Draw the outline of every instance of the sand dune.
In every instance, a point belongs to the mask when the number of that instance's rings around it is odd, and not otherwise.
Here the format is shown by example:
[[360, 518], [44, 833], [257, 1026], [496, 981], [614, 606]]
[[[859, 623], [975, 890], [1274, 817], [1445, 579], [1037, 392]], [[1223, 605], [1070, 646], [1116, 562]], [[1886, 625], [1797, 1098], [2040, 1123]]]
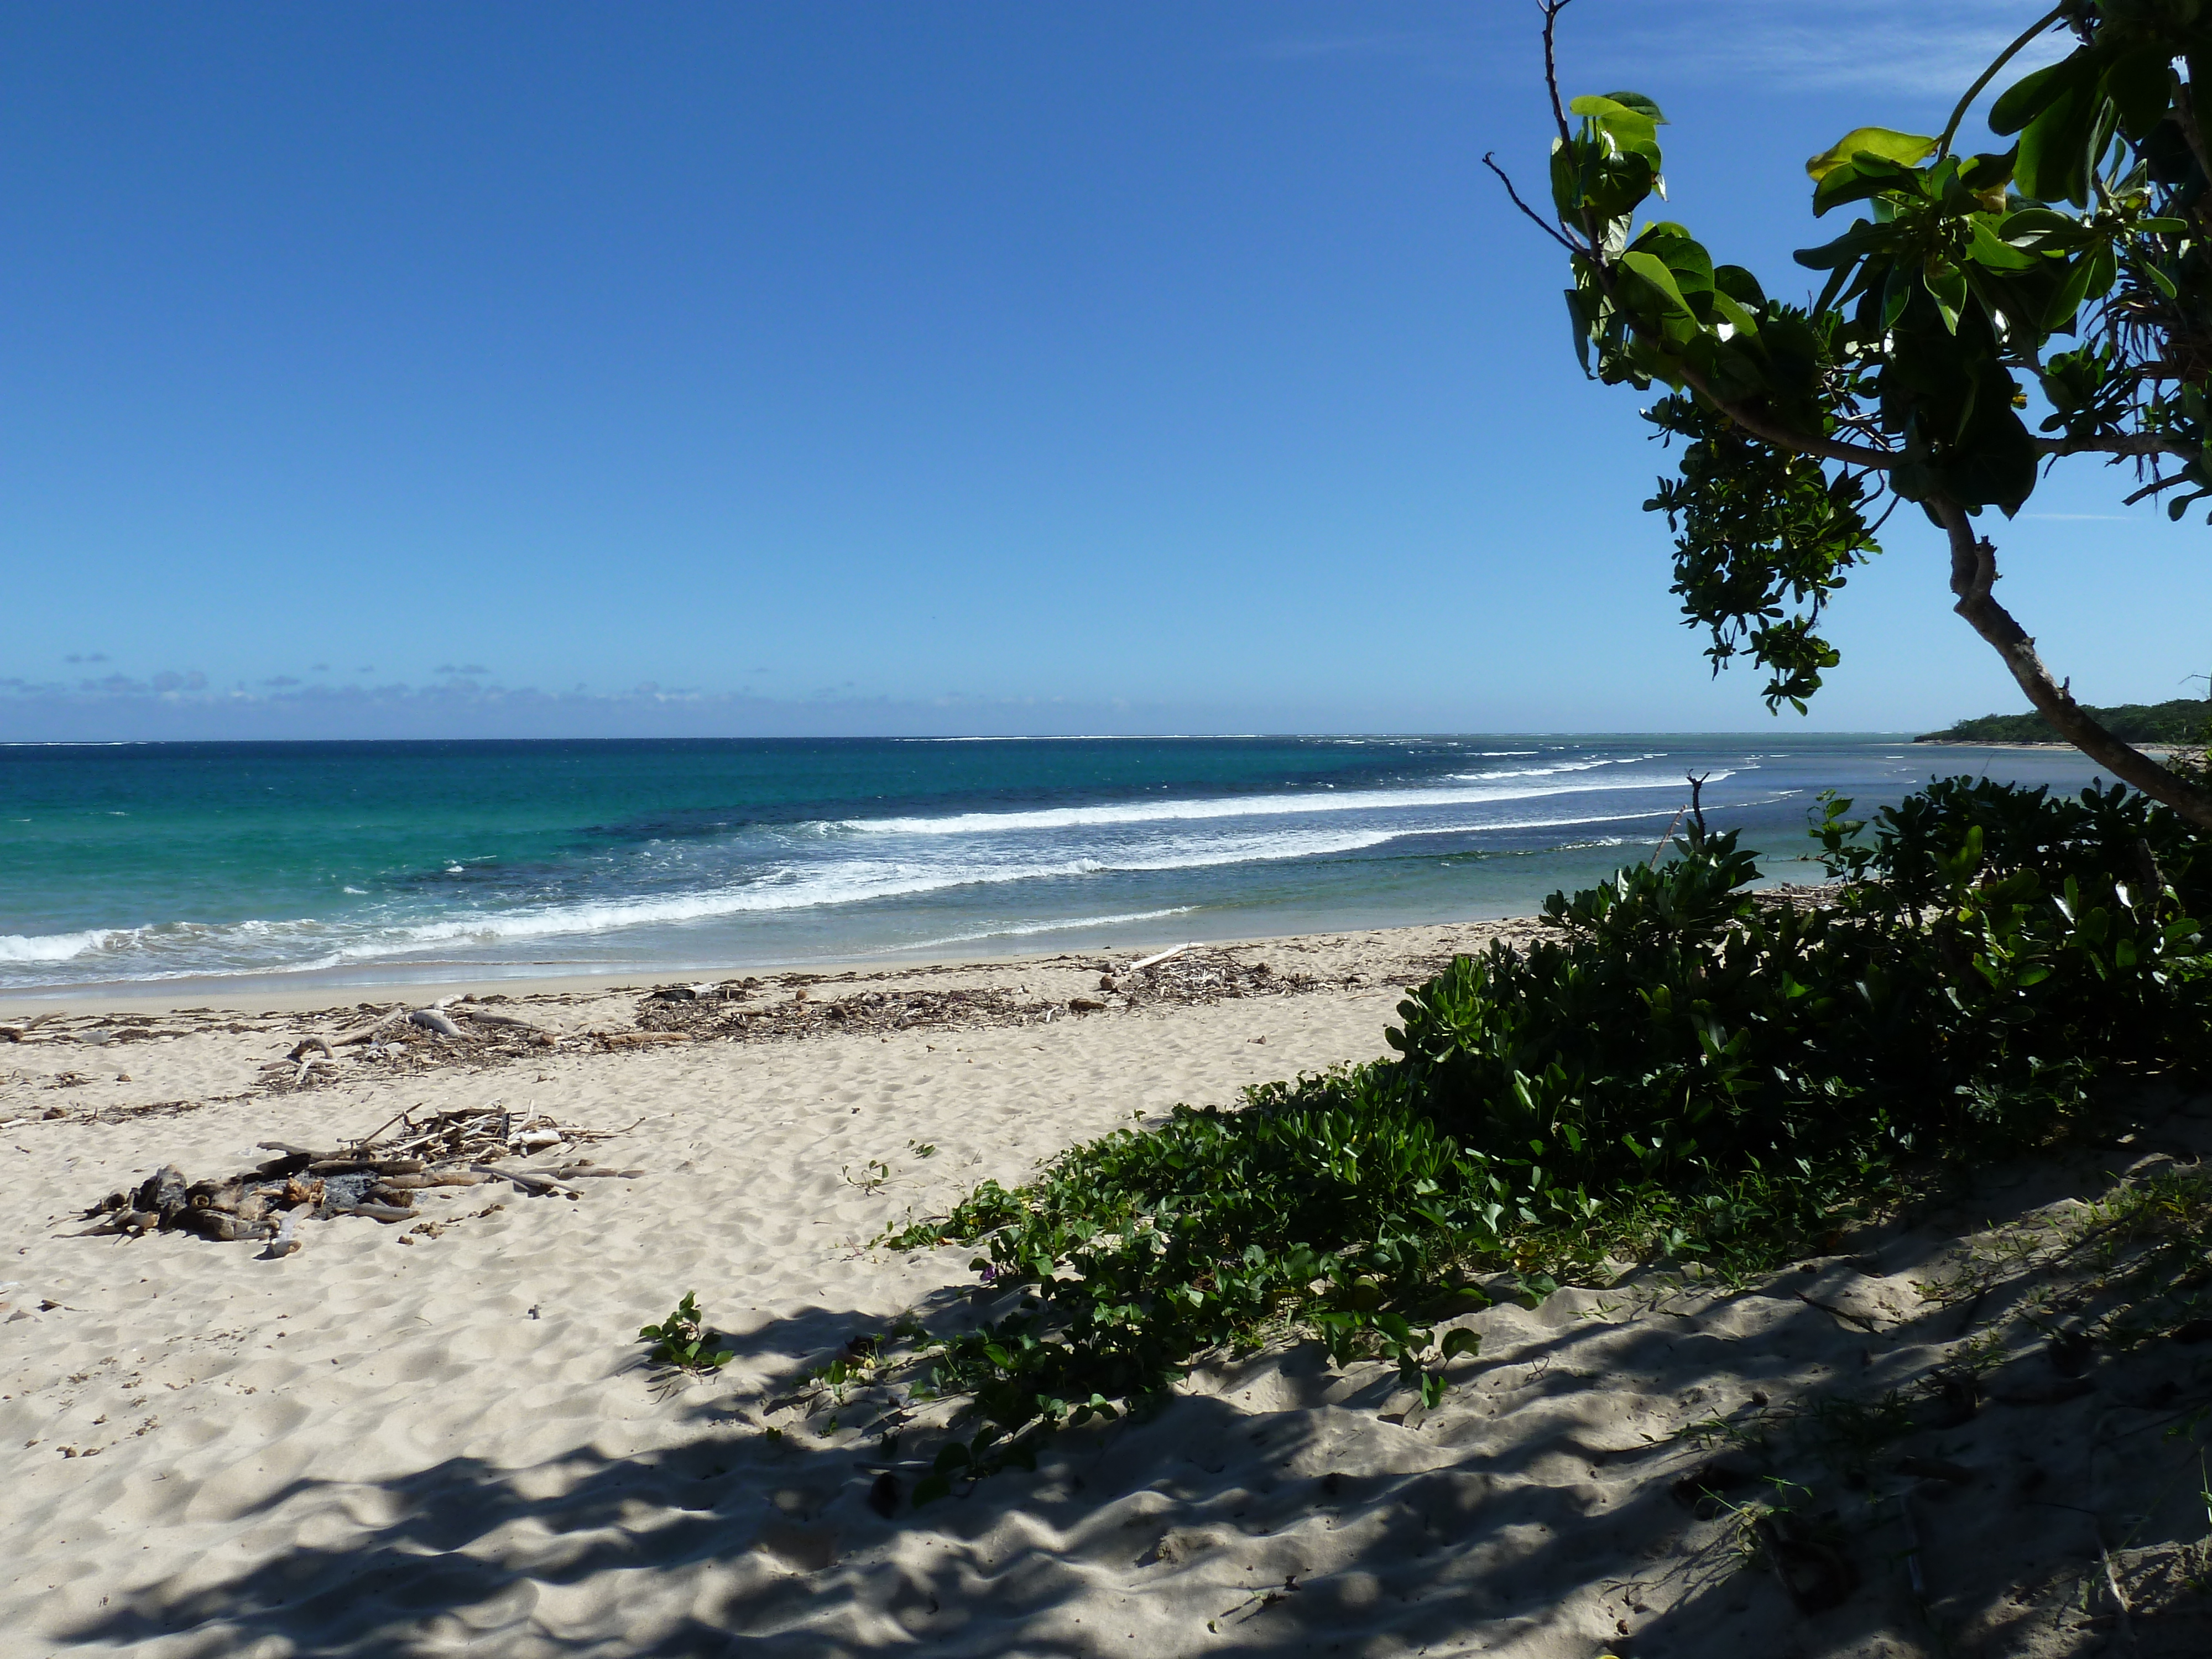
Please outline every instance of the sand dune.
[[[868, 1241], [988, 1176], [1011, 1182], [1060, 1147], [1180, 1102], [1230, 1101], [1244, 1084], [1376, 1054], [1406, 967], [1465, 937], [1433, 929], [1269, 945], [1328, 970], [1308, 994], [1060, 1019], [1048, 1025], [699, 1045], [357, 1079], [294, 1094], [259, 1086], [255, 1068], [291, 1040], [282, 1019], [99, 1050], [100, 1080], [54, 1089], [92, 1066], [84, 1043], [0, 1048], [11, 1261], [0, 1326], [0, 1415], [9, 1488], [2, 1651], [11, 1654], [848, 1654], [915, 1647], [949, 1654], [2086, 1654], [2120, 1638], [2099, 1552], [2134, 1593], [2127, 1636], [2142, 1653], [2212, 1652], [2212, 1626], [2173, 1582], [2204, 1505], [2160, 1431], [2207, 1394], [2206, 1350], [2168, 1346], [2104, 1360], [2082, 1390], [2058, 1387], [2031, 1344], [1991, 1375], [1991, 1401], [1957, 1427], [1887, 1440], [1861, 1462], [1806, 1428], [1815, 1402], [1911, 1392], [1998, 1303], [1967, 1310], [1921, 1296], [1975, 1224], [2063, 1210], [2141, 1158], [1992, 1174], [1988, 1207], [1863, 1240], [1771, 1283], [1724, 1294], [1652, 1274], [1472, 1316], [1485, 1341], [1441, 1407], [1424, 1417], [1379, 1365], [1334, 1373], [1309, 1345], [1205, 1372], [1143, 1421], [1068, 1435], [1034, 1476], [1013, 1472], [922, 1510], [869, 1504], [884, 1460], [867, 1390], [815, 1408], [777, 1403], [852, 1334], [915, 1310], [937, 1328], [989, 1316], [961, 1250], [890, 1255]], [[169, 1160], [196, 1174], [251, 1164], [256, 1142], [357, 1136], [406, 1105], [475, 1104], [495, 1095], [588, 1127], [635, 1127], [608, 1155], [647, 1172], [567, 1200], [478, 1187], [423, 1200], [435, 1235], [349, 1217], [308, 1225], [298, 1255], [264, 1261], [249, 1243], [68, 1237], [82, 1207]], [[1854, 1582], [1835, 1607], [1801, 1612], [1774, 1573], [1748, 1565], [1743, 1506], [1781, 1492], [1834, 1536]], [[738, 1355], [723, 1374], [673, 1392], [656, 1388], [633, 1334], [690, 1289]], [[1067, 994], [1097, 970], [1027, 963], [974, 969], [969, 979]], [[603, 994], [546, 1006], [542, 1018], [580, 1030], [635, 1005]], [[2183, 1115], [2160, 1132], [2191, 1156], [2212, 1124]], [[1899, 1474], [1908, 1455], [1953, 1474]]]

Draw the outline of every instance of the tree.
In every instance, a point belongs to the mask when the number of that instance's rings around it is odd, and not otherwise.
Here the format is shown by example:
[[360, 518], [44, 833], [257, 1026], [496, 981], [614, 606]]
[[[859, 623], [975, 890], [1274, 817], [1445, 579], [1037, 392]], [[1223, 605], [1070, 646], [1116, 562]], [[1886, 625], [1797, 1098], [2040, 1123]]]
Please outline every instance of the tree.
[[[1715, 260], [1681, 224], [1631, 221], [1662, 185], [1659, 106], [1632, 91], [1560, 101], [1553, 36], [1567, 0], [1543, 0], [1546, 74], [1558, 131], [1549, 169], [1556, 223], [1530, 209], [1492, 157], [1485, 157], [1519, 208], [1567, 249], [1573, 280], [1566, 298], [1585, 371], [1605, 383], [1669, 389], [1645, 415], [1679, 448], [1679, 470], [1647, 503], [1675, 532], [1674, 586], [1687, 619], [1709, 631], [1714, 672], [1741, 653], [1768, 672], [1765, 702], [1802, 710], [1838, 654], [1818, 631], [1823, 611], [1899, 503], [1913, 503], [1948, 539], [1954, 609], [1999, 654], [2032, 703], [2064, 738], [2130, 785], [2212, 830], [2212, 792], [2108, 732], [2045, 667], [2033, 639], [1994, 595], [1996, 549], [1976, 525], [1992, 507], [2009, 519], [2060, 457], [2094, 455], [2135, 470], [2129, 504], [2160, 498], [2175, 520], [2212, 492], [2212, 198], [2194, 86], [2212, 80], [2212, 0], [2065, 0], [2027, 28], [1966, 91], [1940, 137], [1863, 126], [1808, 162], [1814, 216], [1859, 204], [1865, 214], [1835, 240], [1795, 256], [1826, 282], [1807, 306], [1773, 301], [1749, 270]], [[1989, 124], [2010, 148], [1960, 156], [1953, 146], [1966, 110], [2021, 50], [2052, 30], [2074, 42], [2069, 56], [2020, 78], [1995, 100]], [[2025, 382], [2038, 386], [2050, 412], [2030, 431]]]

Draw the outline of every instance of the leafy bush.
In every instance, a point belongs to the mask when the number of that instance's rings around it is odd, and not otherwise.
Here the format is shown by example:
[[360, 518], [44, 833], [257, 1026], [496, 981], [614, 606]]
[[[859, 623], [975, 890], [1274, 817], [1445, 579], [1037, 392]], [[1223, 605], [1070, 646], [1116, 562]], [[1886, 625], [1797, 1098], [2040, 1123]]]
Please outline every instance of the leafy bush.
[[2173, 815], [2117, 787], [2069, 801], [1984, 781], [1953, 779], [1883, 810], [1867, 839], [1844, 800], [1830, 799], [1814, 831], [1829, 872], [1846, 883], [1834, 904], [1808, 910], [1759, 902], [1750, 888], [1758, 870], [1731, 834], [1692, 836], [1664, 868], [1623, 870], [1608, 885], [1545, 905], [1562, 939], [1459, 960], [1401, 1004], [1400, 1084], [1449, 1130], [1492, 1154], [1527, 1150], [1558, 1180], [1609, 1182], [1872, 1154], [1954, 1155], [2036, 1137], [2082, 1103], [2087, 1079], [2103, 1070], [2172, 1066], [2198, 1055], [2208, 1036], [2203, 944], [2195, 920], [2212, 866]]
[[1600, 1279], [1636, 1256], [1707, 1257], [1739, 1270], [1765, 1265], [1960, 1159], [2033, 1143], [2063, 1128], [2109, 1080], [2202, 1066], [2212, 1054], [2212, 959], [2196, 916], [2212, 898], [2212, 855], [2172, 813], [2117, 788], [2054, 801], [2046, 792], [1954, 778], [1861, 822], [1828, 798], [1813, 829], [1837, 888], [1818, 906], [1762, 898], [1754, 855], [1695, 824], [1663, 867], [1629, 866], [1601, 888], [1546, 901], [1557, 939], [1457, 959], [1401, 1004], [1395, 1059], [1252, 1090], [1243, 1111], [1178, 1109], [1159, 1129], [1121, 1131], [1063, 1154], [1024, 1189], [987, 1183], [950, 1214], [894, 1237], [906, 1249], [951, 1237], [976, 1243], [986, 1281], [1028, 1290], [1021, 1310], [934, 1349], [931, 1390], [968, 1396], [976, 1433], [946, 1447], [916, 1501], [1010, 1462], [1030, 1462], [1038, 1437], [1168, 1386], [1195, 1355], [1297, 1328], [1322, 1338], [1334, 1363], [1380, 1352], [1430, 1401], [1472, 1334], [1430, 1323], [1482, 1304], [1480, 1273], [1540, 1295], [1559, 1277]]

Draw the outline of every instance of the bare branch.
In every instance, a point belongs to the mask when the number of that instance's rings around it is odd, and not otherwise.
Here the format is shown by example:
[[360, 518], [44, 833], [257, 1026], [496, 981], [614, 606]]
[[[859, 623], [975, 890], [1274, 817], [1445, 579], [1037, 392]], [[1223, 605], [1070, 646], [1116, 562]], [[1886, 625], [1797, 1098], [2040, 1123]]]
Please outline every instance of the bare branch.
[[1898, 465], [1899, 456], [1887, 450], [1796, 432], [1717, 397], [1702, 377], [1686, 364], [1678, 365], [1685, 381], [1710, 403], [1759, 440], [1776, 447], [1886, 473]]
[[2167, 805], [2202, 829], [2212, 829], [2212, 794], [2113, 736], [2072, 697], [2069, 683], [2056, 683], [2037, 653], [2034, 641], [1991, 593], [1997, 575], [1992, 544], [1975, 536], [1967, 514], [1955, 504], [1939, 497], [1928, 503], [1949, 537], [1955, 610], [1998, 653], [2031, 703], [2068, 742], [2110, 769], [2115, 777]]
[[1563, 143], [1571, 142], [1571, 127], [1559, 94], [1555, 52], [1555, 28], [1557, 17], [1572, 0], [1542, 0], [1544, 23], [1542, 33], [1547, 85], [1559, 136]]
[[2212, 179], [2212, 161], [2208, 161], [2205, 142], [2196, 113], [2193, 97], [2193, 81], [2185, 82], [2177, 71], [2169, 70], [2171, 79], [2171, 94], [2175, 118], [2201, 173], [2208, 179]]
[[2197, 447], [2170, 434], [2141, 432], [2103, 437], [2051, 439], [2036, 437], [2029, 440], [2039, 455], [2052, 457], [2087, 453], [2106, 454], [2118, 457], [2171, 455], [2186, 457], [2198, 453]]
[[1482, 159], [1484, 163], [1500, 180], [1516, 207], [1571, 254], [1586, 254], [1589, 251], [1570, 238], [1534, 210], [1520, 198], [1510, 177], [1494, 160], [1494, 152], [1486, 152]]
[[1984, 70], [1956, 106], [1939, 140], [1934, 159], [1939, 162], [1949, 155], [1952, 141], [1961, 121], [1974, 100], [2011, 58], [2030, 44], [2036, 36], [2066, 15], [2070, 7], [2062, 4], [2033, 24], [2017, 38]]
[[2123, 504], [2132, 506], [2173, 485], [2185, 482], [2185, 475], [2177, 474], [2161, 477], [2154, 476], [2150, 483], [2125, 497]]

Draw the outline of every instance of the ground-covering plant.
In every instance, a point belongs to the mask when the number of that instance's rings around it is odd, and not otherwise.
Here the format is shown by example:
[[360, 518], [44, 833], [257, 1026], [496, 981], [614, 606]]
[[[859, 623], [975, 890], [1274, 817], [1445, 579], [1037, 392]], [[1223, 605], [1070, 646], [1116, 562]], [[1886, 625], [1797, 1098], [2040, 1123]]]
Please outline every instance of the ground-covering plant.
[[1401, 1003], [1392, 1059], [1250, 1090], [1242, 1110], [1179, 1109], [1158, 1127], [1127, 1128], [1064, 1153], [1019, 1190], [987, 1182], [951, 1212], [891, 1237], [895, 1247], [969, 1242], [988, 1284], [1025, 1291], [1018, 1310], [930, 1349], [928, 1392], [963, 1397], [973, 1434], [947, 1445], [916, 1501], [1009, 1462], [1030, 1462], [1039, 1438], [1165, 1389], [1196, 1356], [1297, 1329], [1321, 1339], [1335, 1364], [1379, 1354], [1431, 1404], [1473, 1334], [1442, 1322], [1499, 1292], [1539, 1296], [1564, 1279], [1601, 1283], [1630, 1261], [1659, 1256], [1735, 1273], [1761, 1269], [1972, 1160], [2057, 1136], [2131, 1079], [2199, 1069], [2212, 1060], [2212, 957], [2197, 917], [2212, 909], [2212, 852], [2174, 812], [2116, 787], [2069, 798], [1963, 777], [1937, 783], [1863, 822], [1828, 798], [1812, 829], [1835, 884], [1819, 904], [1762, 897], [1755, 856], [1696, 817], [1665, 864], [1628, 866], [1602, 887], [1546, 902], [1553, 938], [1457, 959]]
[[647, 1364], [697, 1376], [727, 1364], [734, 1353], [714, 1346], [712, 1333], [706, 1329], [693, 1292], [687, 1291], [674, 1310], [660, 1322], [642, 1327], [638, 1339], [652, 1345], [646, 1358]]

